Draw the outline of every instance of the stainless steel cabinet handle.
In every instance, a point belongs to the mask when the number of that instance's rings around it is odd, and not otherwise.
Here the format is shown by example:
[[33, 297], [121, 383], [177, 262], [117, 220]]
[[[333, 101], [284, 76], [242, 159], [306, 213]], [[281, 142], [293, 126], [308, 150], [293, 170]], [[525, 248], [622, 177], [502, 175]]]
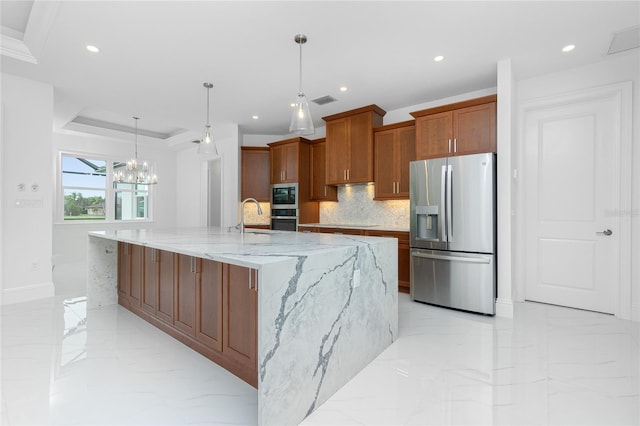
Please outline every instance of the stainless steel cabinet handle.
[[478, 263], [487, 264], [491, 263], [490, 259], [484, 258], [473, 258], [452, 256], [448, 256], [425, 254], [417, 252], [412, 252], [412, 257], [417, 257], [430, 259], [452, 261], [456, 261], [470, 263]]
[[453, 238], [453, 203], [452, 196], [453, 198], [452, 177], [452, 165], [447, 165], [447, 206], [446, 204], [447, 215], [446, 222], [447, 220], [447, 241], [451, 242]]
[[613, 231], [609, 229], [605, 229], [605, 230], [600, 232], [596, 232], [597, 235], [600, 235], [609, 236], [613, 234]]
[[458, 152], [457, 151], [457, 138], [454, 138], [454, 153]]
[[448, 139], [448, 152], [451, 153], [451, 139]]

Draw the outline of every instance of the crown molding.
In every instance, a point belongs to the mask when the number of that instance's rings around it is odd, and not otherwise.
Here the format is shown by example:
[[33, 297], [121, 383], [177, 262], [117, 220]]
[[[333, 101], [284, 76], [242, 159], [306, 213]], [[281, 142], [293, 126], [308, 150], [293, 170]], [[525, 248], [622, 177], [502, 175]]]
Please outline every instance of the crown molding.
[[[60, 1], [35, 1], [32, 7], [22, 40], [5, 34], [0, 34], [0, 54], [9, 57], [34, 64], [38, 63], [37, 57], [40, 55], [49, 35], [60, 6]], [[16, 31], [13, 35], [17, 35]]]

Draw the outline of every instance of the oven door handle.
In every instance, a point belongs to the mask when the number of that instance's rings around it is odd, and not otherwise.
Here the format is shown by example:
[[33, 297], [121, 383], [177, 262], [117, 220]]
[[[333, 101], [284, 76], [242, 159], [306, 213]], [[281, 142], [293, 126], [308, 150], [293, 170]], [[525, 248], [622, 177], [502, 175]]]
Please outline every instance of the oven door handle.
[[296, 216], [270, 216], [270, 219], [296, 219], [296, 220], [300, 217]]

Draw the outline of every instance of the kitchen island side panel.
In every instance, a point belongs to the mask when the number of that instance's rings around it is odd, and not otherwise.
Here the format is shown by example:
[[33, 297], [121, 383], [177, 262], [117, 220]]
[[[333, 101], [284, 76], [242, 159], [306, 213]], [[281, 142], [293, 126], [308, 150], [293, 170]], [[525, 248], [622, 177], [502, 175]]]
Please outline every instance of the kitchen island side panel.
[[88, 279], [88, 306], [93, 309], [117, 303], [117, 242], [121, 241], [256, 269], [258, 273], [258, 420], [261, 425], [297, 425], [395, 341], [398, 329], [397, 270], [397, 240], [393, 238], [269, 231], [250, 233], [244, 235], [232, 234], [219, 229], [204, 228], [161, 231], [142, 230], [109, 232], [97, 231], [89, 234]]
[[[262, 425], [291, 425], [299, 423], [351, 379], [396, 339], [398, 327], [397, 302], [397, 243], [395, 239], [378, 239], [378, 242], [336, 249], [329, 252], [297, 256], [279, 264], [262, 265], [260, 282], [270, 284], [261, 286], [259, 305], [259, 354], [258, 364], [259, 418]], [[351, 238], [345, 234], [336, 238]]]

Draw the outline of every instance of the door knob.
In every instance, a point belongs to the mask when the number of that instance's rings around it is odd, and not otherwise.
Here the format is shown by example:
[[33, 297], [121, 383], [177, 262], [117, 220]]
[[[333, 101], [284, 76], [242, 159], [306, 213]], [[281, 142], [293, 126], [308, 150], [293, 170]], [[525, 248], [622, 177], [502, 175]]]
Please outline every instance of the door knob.
[[608, 236], [612, 235], [613, 232], [609, 229], [605, 229], [605, 230], [600, 232], [596, 232], [597, 235], [601, 235]]

